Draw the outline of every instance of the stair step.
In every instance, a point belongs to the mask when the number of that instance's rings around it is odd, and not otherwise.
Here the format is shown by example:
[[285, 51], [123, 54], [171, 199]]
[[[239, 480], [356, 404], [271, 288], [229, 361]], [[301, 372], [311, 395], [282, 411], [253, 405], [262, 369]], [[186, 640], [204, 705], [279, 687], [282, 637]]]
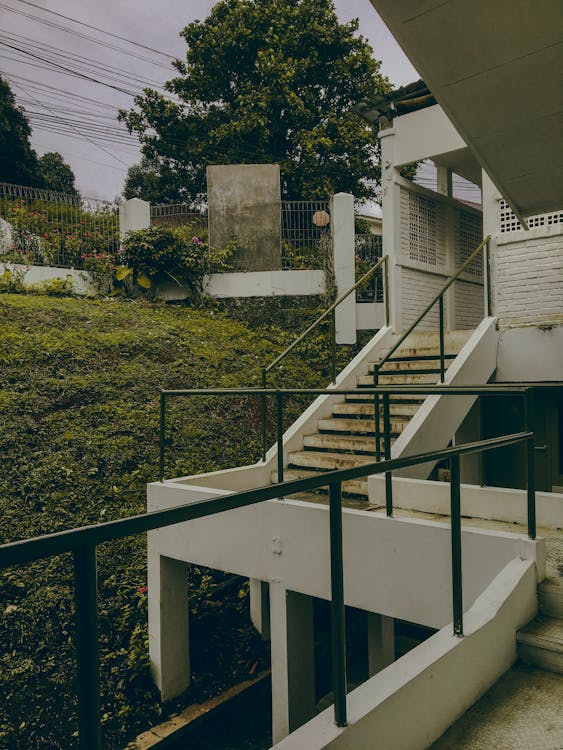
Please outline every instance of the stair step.
[[[333, 419], [321, 419], [318, 423], [318, 427], [320, 431], [329, 432], [343, 432], [357, 434], [375, 434], [375, 420], [366, 418], [364, 419], [349, 419], [342, 417], [337, 417]], [[391, 434], [397, 435], [401, 433], [409, 422], [402, 420], [391, 419]], [[381, 434], [383, 431], [383, 421], [381, 418], [380, 423]]]
[[[356, 402], [346, 402], [333, 405], [333, 415], [347, 416], [370, 417], [374, 417], [374, 404], [372, 400], [366, 403]], [[415, 414], [419, 405], [401, 404], [390, 404], [390, 416], [402, 421], [404, 420], [409, 421], [411, 416]], [[382, 403], [380, 399], [380, 414], [382, 411]]]
[[[350, 480], [342, 483], [342, 489], [344, 493], [363, 496], [368, 499], [368, 486], [367, 479], [363, 480]], [[293, 469], [289, 468], [284, 470], [284, 481], [289, 481], [311, 477], [322, 476], [324, 472], [306, 469]], [[277, 472], [272, 472], [272, 479], [273, 483], [277, 483]], [[324, 487], [323, 490], [327, 491]]]
[[549, 617], [563, 619], [563, 578], [547, 579], [538, 586], [538, 599], [540, 612], [544, 615]]
[[[328, 505], [329, 501], [327, 492], [311, 493], [297, 493], [289, 497], [288, 499], [317, 504]], [[343, 495], [342, 502], [343, 507], [366, 510], [367, 503], [368, 503], [367, 499], [356, 497]]]
[[[402, 395], [390, 395], [390, 408], [392, 409], [394, 405], [414, 405], [416, 410], [424, 400], [426, 398], [423, 396], [411, 394], [406, 394]], [[363, 394], [360, 389], [358, 393], [350, 394], [345, 397], [347, 402], [354, 402], [358, 401], [363, 402], [369, 402], [373, 403], [374, 396], [370, 394]], [[363, 386], [366, 387], [373, 387], [373, 380], [370, 386]]]
[[291, 467], [310, 468], [327, 471], [350, 468], [361, 465], [369, 464], [374, 462], [374, 456], [356, 455], [349, 453], [320, 452], [309, 450], [290, 452], [288, 462]]
[[[414, 385], [423, 384], [437, 384], [439, 380], [439, 374], [397, 374], [393, 375], [379, 375], [379, 385], [399, 385], [410, 384]], [[363, 375], [358, 377], [357, 383], [360, 386], [374, 387], [374, 379], [372, 375]]]
[[[306, 448], [310, 448], [333, 451], [340, 451], [352, 453], [363, 453], [375, 457], [375, 442], [374, 438], [361, 437], [356, 435], [324, 434], [317, 433], [303, 437], [303, 441]], [[395, 438], [391, 437], [391, 444], [395, 443]], [[381, 442], [383, 450], [383, 439]]]
[[559, 619], [542, 617], [531, 622], [517, 633], [518, 652], [521, 659], [525, 662], [556, 673], [563, 674], [563, 622]]
[[[407, 362], [418, 363], [419, 365], [424, 362], [430, 362], [434, 363], [440, 359], [439, 351], [435, 354], [430, 355], [426, 354], [418, 354], [402, 356], [392, 356], [386, 361], [385, 365], [393, 363], [403, 363]], [[458, 354], [450, 353], [445, 353], [443, 357], [447, 360], [455, 359]], [[422, 350], [416, 350], [420, 352]]]
[[[399, 361], [391, 360], [384, 363], [380, 372], [381, 375], [393, 374], [397, 371], [402, 372], [411, 372], [415, 373], [422, 372], [426, 373], [430, 371], [434, 372], [439, 371], [440, 362], [439, 357], [435, 359], [423, 359], [416, 361]], [[375, 371], [376, 363], [369, 363], [368, 370], [371, 373]], [[446, 367], [450, 364], [450, 360], [446, 360]]]

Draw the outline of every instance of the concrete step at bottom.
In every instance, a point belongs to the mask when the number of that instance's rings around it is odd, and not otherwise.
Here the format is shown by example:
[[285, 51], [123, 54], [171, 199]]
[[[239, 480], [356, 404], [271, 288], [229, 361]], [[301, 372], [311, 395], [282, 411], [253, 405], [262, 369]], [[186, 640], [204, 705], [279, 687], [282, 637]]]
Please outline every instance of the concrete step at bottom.
[[[306, 448], [353, 453], [367, 454], [374, 457], [376, 449], [374, 437], [363, 437], [355, 435], [351, 435], [332, 433], [317, 433], [303, 437], [303, 443]], [[396, 440], [392, 437], [390, 441], [392, 445]], [[382, 438], [381, 445], [383, 450], [384, 442]]]
[[541, 617], [531, 622], [517, 633], [518, 653], [523, 662], [563, 675], [563, 621], [555, 618]]
[[[352, 480], [344, 482], [342, 486], [343, 493], [364, 496], [368, 499], [368, 485], [367, 480]], [[317, 477], [326, 472], [303, 469], [291, 469], [289, 468], [284, 470], [284, 481], [289, 481], [311, 477]], [[277, 472], [272, 472], [272, 482], [277, 483], [278, 479]]]
[[550, 578], [543, 581], [538, 588], [538, 600], [540, 612], [546, 616], [563, 620], [563, 577], [555, 579]]
[[[328, 505], [329, 501], [328, 494], [325, 490], [325, 492], [313, 493], [298, 493], [287, 499], [323, 505]], [[344, 494], [342, 500], [342, 507], [366, 510], [367, 509], [375, 509], [375, 506], [369, 506], [367, 498], [363, 499], [359, 497], [348, 496]]]

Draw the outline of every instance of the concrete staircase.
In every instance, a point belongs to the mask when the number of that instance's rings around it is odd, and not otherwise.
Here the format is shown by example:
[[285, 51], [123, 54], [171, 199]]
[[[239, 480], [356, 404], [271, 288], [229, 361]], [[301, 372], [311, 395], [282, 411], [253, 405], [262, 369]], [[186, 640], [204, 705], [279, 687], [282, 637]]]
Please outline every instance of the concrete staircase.
[[[374, 399], [372, 395], [362, 395], [361, 388], [372, 388], [374, 384], [374, 362], [357, 379], [358, 393], [346, 396], [343, 402], [334, 404], [331, 417], [318, 420], [318, 432], [303, 436], [303, 450], [289, 452], [288, 465], [284, 472], [284, 481], [312, 476], [317, 473], [352, 467], [373, 462], [376, 454]], [[379, 385], [436, 384], [439, 380], [439, 334], [427, 333], [412, 334], [385, 364], [379, 372]], [[423, 396], [391, 396], [390, 403], [391, 433], [390, 440], [392, 445], [403, 431], [424, 400]], [[343, 483], [344, 499], [354, 503], [368, 501], [368, 478]], [[446, 367], [453, 361], [473, 331], [460, 331], [448, 334], [446, 338]], [[321, 491], [317, 494], [293, 495], [295, 499], [318, 501], [325, 493]], [[380, 398], [381, 455], [384, 456], [382, 402]], [[277, 481], [277, 473], [273, 473], [273, 482]]]
[[521, 660], [528, 664], [563, 675], [563, 577], [548, 578], [539, 585], [538, 594], [539, 612], [537, 618], [520, 630], [517, 635], [518, 653]]

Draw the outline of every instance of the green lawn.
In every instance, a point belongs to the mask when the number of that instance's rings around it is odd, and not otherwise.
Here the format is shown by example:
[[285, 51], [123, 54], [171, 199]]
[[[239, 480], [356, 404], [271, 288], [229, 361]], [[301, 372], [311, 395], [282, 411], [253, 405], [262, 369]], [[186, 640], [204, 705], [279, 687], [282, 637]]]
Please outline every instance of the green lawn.
[[[218, 312], [126, 301], [98, 301], [28, 295], [0, 294], [0, 457], [0, 543], [125, 516], [145, 510], [145, 483], [157, 479], [159, 390], [164, 387], [241, 387], [259, 384], [259, 367], [291, 341], [292, 335], [266, 325], [256, 332]], [[0, 678], [3, 696], [0, 705], [0, 747], [28, 750], [74, 747], [75, 720], [72, 579], [71, 561], [66, 556], [3, 572], [0, 581]], [[144, 538], [136, 537], [99, 548], [100, 636], [103, 729], [108, 748], [122, 748], [128, 739], [159, 721], [163, 711], [149, 677], [146, 638], [146, 571]], [[221, 586], [226, 577], [194, 569], [190, 580], [194, 683], [183, 703], [218, 692], [268, 660], [261, 641], [246, 624], [246, 586]], [[239, 396], [227, 402], [204, 398], [176, 401], [169, 410], [170, 436], [167, 477], [247, 464], [259, 458], [260, 423], [258, 403]], [[285, 386], [315, 387], [324, 384], [323, 376], [292, 357], [283, 368]], [[288, 411], [288, 419], [301, 411], [297, 402]]]

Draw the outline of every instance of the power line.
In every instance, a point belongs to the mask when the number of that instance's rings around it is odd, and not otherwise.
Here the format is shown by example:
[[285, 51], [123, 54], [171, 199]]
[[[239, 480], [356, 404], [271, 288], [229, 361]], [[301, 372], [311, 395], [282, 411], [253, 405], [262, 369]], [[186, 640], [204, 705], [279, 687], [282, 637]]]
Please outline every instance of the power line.
[[28, 0], [17, 0], [20, 2], [39, 10], [67, 20], [90, 29], [107, 35], [114, 38], [163, 56], [169, 59], [175, 57], [173, 55], [140, 43], [113, 33], [71, 17], [40, 6]]

